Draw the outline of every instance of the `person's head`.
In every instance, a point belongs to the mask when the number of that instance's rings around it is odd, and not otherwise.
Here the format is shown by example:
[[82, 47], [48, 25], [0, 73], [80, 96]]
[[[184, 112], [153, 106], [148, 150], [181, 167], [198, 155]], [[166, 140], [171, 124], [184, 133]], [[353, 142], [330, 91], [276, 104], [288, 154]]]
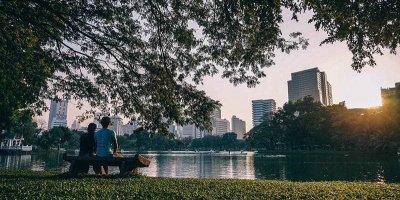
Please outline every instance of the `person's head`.
[[111, 118], [106, 116], [101, 119], [101, 124], [103, 128], [108, 128], [110, 126], [111, 122]]
[[91, 123], [89, 124], [87, 129], [88, 133], [94, 133], [97, 127], [98, 126], [94, 123]]

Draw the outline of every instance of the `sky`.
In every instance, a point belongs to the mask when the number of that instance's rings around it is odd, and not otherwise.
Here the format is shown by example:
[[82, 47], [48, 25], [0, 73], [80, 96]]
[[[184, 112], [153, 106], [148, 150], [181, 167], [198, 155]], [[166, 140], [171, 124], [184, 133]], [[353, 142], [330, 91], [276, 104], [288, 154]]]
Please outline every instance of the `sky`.
[[[205, 78], [203, 85], [199, 85], [198, 89], [205, 91], [208, 96], [218, 101], [222, 104], [221, 111], [222, 118], [228, 119], [230, 122], [233, 115], [245, 121], [247, 132], [252, 128], [251, 101], [258, 99], [275, 99], [278, 108], [288, 101], [288, 92], [287, 81], [291, 79], [291, 73], [308, 69], [318, 67], [320, 71], [325, 72], [332, 87], [333, 102], [334, 104], [345, 101], [348, 108], [367, 108], [381, 105], [380, 88], [394, 87], [395, 83], [400, 81], [400, 56], [391, 54], [385, 50], [383, 56], [375, 55], [377, 65], [374, 67], [366, 66], [360, 74], [351, 68], [352, 59], [352, 55], [344, 42], [331, 44], [319, 45], [327, 36], [325, 32], [321, 31], [316, 31], [313, 25], [306, 23], [312, 13], [301, 14], [299, 23], [290, 20], [290, 13], [284, 11], [284, 22], [281, 26], [283, 36], [287, 37], [292, 32], [302, 32], [304, 37], [309, 39], [309, 47], [305, 50], [299, 50], [293, 51], [289, 54], [277, 52], [274, 61], [276, 65], [263, 69], [267, 77], [260, 79], [260, 84], [253, 88], [247, 88], [246, 84], [235, 86], [230, 83], [228, 79], [222, 79], [220, 74], [210, 77]], [[68, 115], [68, 125], [71, 125], [78, 115], [85, 111], [75, 108], [73, 104], [69, 104]], [[44, 113], [40, 118], [48, 122], [48, 113]], [[82, 125], [89, 123], [88, 119]]]

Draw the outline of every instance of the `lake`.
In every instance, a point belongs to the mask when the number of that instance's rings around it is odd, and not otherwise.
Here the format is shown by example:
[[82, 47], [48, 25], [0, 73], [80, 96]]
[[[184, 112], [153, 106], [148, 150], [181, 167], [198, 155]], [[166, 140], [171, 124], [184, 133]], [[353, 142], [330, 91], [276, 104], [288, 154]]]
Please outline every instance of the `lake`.
[[[182, 151], [183, 152], [172, 151], [168, 152], [145, 152], [141, 154], [151, 160], [150, 168], [140, 168], [139, 172], [147, 176], [154, 177], [170, 177], [183, 178], [187, 177], [196, 178], [220, 178], [253, 179], [286, 180], [291, 181], [359, 181], [382, 182], [393, 182], [400, 183], [400, 156], [333, 153], [314, 153], [280, 154], [273, 155], [250, 152], [226, 152], [214, 153]], [[55, 153], [47, 154], [19, 155], [0, 155], [0, 169], [24, 169], [38, 171], [46, 170], [64, 172], [68, 170], [69, 163], [62, 161], [61, 154]], [[118, 167], [110, 167], [110, 173], [118, 173]], [[125, 152], [124, 156], [134, 156]], [[94, 173], [91, 168], [90, 173]]]

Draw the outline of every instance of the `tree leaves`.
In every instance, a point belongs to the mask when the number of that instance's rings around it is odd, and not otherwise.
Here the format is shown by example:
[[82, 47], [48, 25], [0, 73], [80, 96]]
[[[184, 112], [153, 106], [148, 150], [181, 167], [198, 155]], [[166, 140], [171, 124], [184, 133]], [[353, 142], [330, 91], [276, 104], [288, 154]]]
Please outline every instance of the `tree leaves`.
[[87, 101], [93, 109], [87, 112], [83, 118], [87, 118], [97, 109], [109, 114], [111, 106], [114, 114], [122, 114], [128, 118], [137, 118], [146, 129], [159, 132], [165, 130], [168, 123], [173, 121], [179, 124], [195, 123], [202, 129], [209, 129], [211, 125], [209, 115], [220, 104], [196, 88], [195, 84], [201, 84], [204, 77], [216, 75], [221, 69], [222, 78], [226, 78], [235, 85], [245, 83], [249, 87], [255, 87], [265, 75], [263, 68], [272, 66], [276, 49], [287, 53], [308, 46], [308, 39], [302, 37], [300, 33], [293, 33], [287, 38], [283, 37], [279, 25], [283, 23], [282, 8], [289, 8], [293, 13], [293, 19], [297, 20], [297, 15], [307, 10], [315, 12], [310, 22], [315, 24], [316, 29], [326, 31], [329, 37], [321, 43], [332, 43], [338, 41], [346, 41], [350, 50], [353, 54], [353, 68], [359, 72], [366, 65], [375, 65], [374, 54], [382, 54], [381, 48], [387, 48], [395, 54], [399, 39], [399, 6], [397, 1], [308, 1], [207, 1], [190, 0], [186, 1], [158, 0], [139, 1], [119, 0], [96, 0], [74, 1], [32, 0], [24, 1], [12, 0], [0, 2], [0, 72], [2, 96], [0, 100], [0, 106], [7, 109], [1, 112], [0, 130], [8, 130], [7, 121], [13, 110], [27, 107], [38, 112], [46, 108], [44, 99], [73, 99], [78, 101], [78, 106]]

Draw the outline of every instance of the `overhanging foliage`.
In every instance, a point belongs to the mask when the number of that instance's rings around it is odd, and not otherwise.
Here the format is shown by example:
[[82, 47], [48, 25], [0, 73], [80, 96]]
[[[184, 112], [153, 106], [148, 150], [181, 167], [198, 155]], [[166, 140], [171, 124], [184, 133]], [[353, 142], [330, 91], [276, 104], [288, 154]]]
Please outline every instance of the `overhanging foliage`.
[[[205, 76], [216, 75], [220, 69], [223, 77], [228, 79], [234, 84], [246, 83], [250, 87], [254, 87], [265, 74], [262, 69], [273, 65], [274, 53], [278, 50], [285, 52], [308, 46], [308, 40], [301, 37], [301, 33], [291, 33], [288, 40], [281, 34], [282, 8], [290, 9], [293, 13], [293, 19], [297, 19], [298, 14], [310, 9], [315, 14], [310, 20], [318, 30], [326, 31], [329, 37], [321, 43], [332, 43], [338, 41], [346, 41], [350, 50], [353, 54], [353, 68], [359, 72], [365, 65], [375, 65], [373, 54], [381, 54], [381, 48], [387, 48], [395, 54], [399, 39], [399, 1], [377, 1], [373, 0], [351, 1], [251, 1], [145, 0], [134, 1], [126, 0], [85, 0], [77, 1], [55, 0], [0, 1], [0, 104], [1, 108], [0, 130], [10, 128], [7, 121], [14, 109], [30, 108], [39, 112], [46, 108], [43, 100], [62, 98], [78, 100], [78, 106], [83, 106], [82, 102], [89, 102], [90, 107], [107, 112], [110, 105], [113, 113], [118, 113], [134, 120], [138, 120], [145, 128], [153, 131], [166, 132], [168, 123], [188, 124], [195, 123], [202, 129], [211, 128], [211, 112], [220, 104], [194, 86], [200, 84]], [[82, 118], [90, 116], [93, 111], [88, 111]], [[61, 98], [56, 95], [63, 93]]]

